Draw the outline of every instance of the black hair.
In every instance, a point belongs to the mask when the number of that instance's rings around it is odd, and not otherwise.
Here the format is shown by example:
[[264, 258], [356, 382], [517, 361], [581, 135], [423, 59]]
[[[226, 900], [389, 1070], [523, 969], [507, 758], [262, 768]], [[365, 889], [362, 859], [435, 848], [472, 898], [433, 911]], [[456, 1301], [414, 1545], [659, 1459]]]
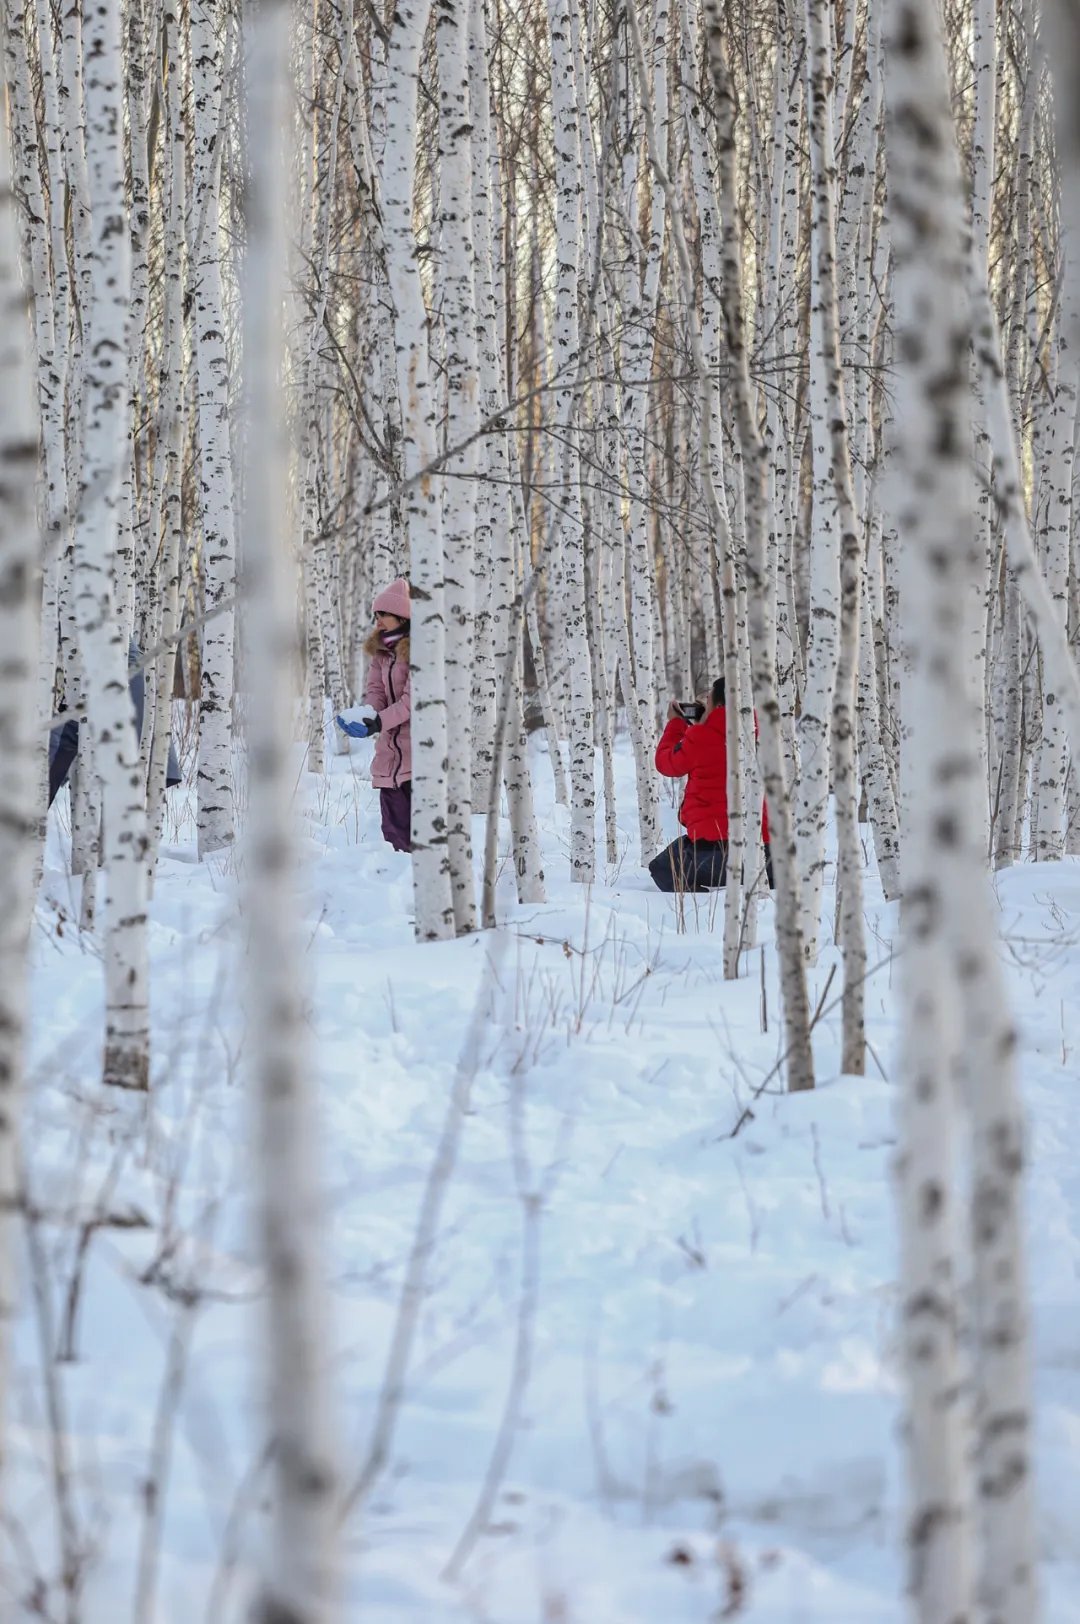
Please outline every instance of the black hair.
[[726, 698], [725, 680], [724, 677], [718, 677], [713, 681], [711, 692], [711, 700], [714, 708], [720, 708], [725, 706]]

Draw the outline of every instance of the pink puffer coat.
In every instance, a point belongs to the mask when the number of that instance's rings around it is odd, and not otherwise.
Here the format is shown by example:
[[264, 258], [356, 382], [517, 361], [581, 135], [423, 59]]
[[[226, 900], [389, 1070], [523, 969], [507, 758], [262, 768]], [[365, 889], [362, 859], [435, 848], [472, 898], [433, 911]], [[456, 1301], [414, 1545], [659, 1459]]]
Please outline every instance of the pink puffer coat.
[[371, 774], [372, 783], [378, 788], [392, 788], [411, 780], [411, 709], [409, 655], [409, 641], [406, 636], [390, 651], [379, 650], [372, 655], [362, 699], [379, 713], [382, 729], [376, 737]]

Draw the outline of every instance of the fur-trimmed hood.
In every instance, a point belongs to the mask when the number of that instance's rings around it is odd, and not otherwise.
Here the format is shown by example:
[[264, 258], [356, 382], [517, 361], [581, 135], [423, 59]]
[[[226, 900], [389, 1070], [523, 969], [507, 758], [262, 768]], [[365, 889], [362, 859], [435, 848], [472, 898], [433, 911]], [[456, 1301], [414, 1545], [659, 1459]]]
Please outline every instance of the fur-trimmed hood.
[[372, 658], [381, 655], [389, 659], [394, 658], [402, 660], [408, 665], [410, 656], [410, 636], [408, 632], [390, 648], [383, 645], [379, 629], [374, 629], [368, 636], [363, 646], [363, 652], [367, 657]]

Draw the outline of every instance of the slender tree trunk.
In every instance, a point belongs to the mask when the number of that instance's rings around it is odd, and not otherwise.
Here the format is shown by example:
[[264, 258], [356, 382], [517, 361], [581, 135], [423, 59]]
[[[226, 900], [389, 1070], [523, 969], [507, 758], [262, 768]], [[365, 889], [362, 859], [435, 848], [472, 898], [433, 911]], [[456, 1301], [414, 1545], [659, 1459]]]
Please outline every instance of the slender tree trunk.
[[[1071, 340], [1060, 334], [1058, 341], [1057, 370], [1049, 412], [1049, 442], [1046, 448], [1042, 509], [1041, 566], [1061, 637], [1067, 636], [1069, 559], [1071, 549], [1074, 441], [1077, 403], [1077, 369]], [[1042, 658], [1042, 730], [1036, 765], [1037, 799], [1032, 818], [1034, 855], [1037, 860], [1055, 860], [1063, 854], [1067, 751], [1068, 741], [1064, 715], [1053, 678], [1053, 662]]]
[[298, 653], [293, 581], [285, 528], [288, 446], [282, 402], [284, 295], [288, 250], [284, 143], [289, 7], [287, 0], [255, 0], [248, 21], [248, 95], [251, 166], [245, 191], [247, 250], [244, 308], [244, 352], [247, 401], [244, 598], [250, 777], [245, 883], [260, 1235], [268, 1274], [266, 1349], [275, 1490], [274, 1538], [253, 1617], [261, 1624], [328, 1624], [337, 1614], [337, 1475], [326, 1371], [330, 1364], [316, 1137], [317, 1114], [304, 1008], [303, 956], [293, 884], [295, 850], [291, 808], [293, 683]]
[[[199, 557], [204, 612], [220, 611], [235, 592], [235, 528], [229, 408], [229, 365], [222, 291], [219, 216], [223, 105], [224, 18], [209, 0], [190, 0], [190, 43], [194, 122], [192, 205], [199, 223], [197, 261], [192, 267], [198, 400], [202, 542]], [[234, 615], [227, 607], [204, 626], [201, 637], [198, 768], [198, 842], [200, 858], [229, 845], [234, 839], [234, 794], [232, 760], [232, 727]]]
[[[179, 628], [179, 595], [183, 526], [182, 500], [183, 300], [183, 227], [185, 163], [179, 58], [179, 23], [173, 0], [165, 0], [163, 23], [166, 63], [164, 132], [167, 208], [164, 230], [164, 322], [158, 439], [160, 469], [150, 531], [150, 546], [162, 549], [157, 581], [160, 600], [154, 620], [155, 641], [169, 642]], [[149, 726], [147, 757], [148, 830], [154, 852], [159, 845], [164, 817], [171, 716], [175, 648], [169, 645], [157, 659], [152, 688], [154, 702], [144, 723], [144, 737]]]
[[[0, 1398], [6, 1397], [10, 1330], [16, 1307], [13, 1233], [18, 1203], [17, 1151], [28, 1005], [28, 958], [34, 879], [41, 829], [38, 806], [43, 740], [38, 729], [39, 554], [35, 502], [38, 451], [30, 360], [31, 325], [19, 267], [18, 232], [5, 116], [0, 111]], [[0, 1429], [0, 1461], [6, 1460], [6, 1429]]]
[[117, 10], [108, 4], [88, 14], [85, 31], [87, 146], [92, 221], [91, 274], [93, 293], [84, 353], [86, 427], [75, 536], [74, 599], [84, 666], [94, 768], [101, 781], [106, 879], [106, 1018], [104, 1076], [107, 1083], [143, 1090], [149, 1081], [145, 791], [128, 690], [127, 641], [116, 612], [113, 577], [122, 468], [128, 451], [126, 369], [130, 259], [124, 195], [122, 65]]
[[450, 460], [441, 486], [445, 619], [448, 813], [447, 850], [456, 934], [477, 929], [472, 856], [472, 703], [475, 591], [473, 574], [477, 503], [475, 438], [480, 426], [479, 382], [472, 212], [472, 147], [468, 81], [469, 0], [440, 0], [436, 31], [439, 90], [439, 153], [441, 180], [442, 316], [447, 338], [447, 408], [451, 436], [466, 443], [464, 450]]
[[565, 448], [553, 522], [557, 525], [556, 557], [561, 559], [563, 584], [559, 604], [569, 681], [571, 876], [577, 883], [592, 883], [595, 871], [595, 774], [594, 703], [585, 596], [584, 548], [585, 538], [581, 496], [574, 379], [580, 365], [580, 339], [577, 303], [580, 259], [581, 158], [571, 25], [572, 0], [546, 0], [552, 59], [552, 109], [558, 204], [556, 216], [558, 270], [552, 339], [556, 378], [551, 405]]
[[720, 201], [724, 222], [722, 299], [733, 378], [733, 394], [744, 468], [750, 642], [755, 701], [760, 728], [760, 749], [777, 886], [777, 941], [783, 997], [788, 1088], [794, 1092], [814, 1087], [814, 1073], [800, 908], [800, 885], [789, 789], [784, 777], [783, 744], [776, 687], [776, 634], [772, 584], [768, 575], [766, 446], [759, 429], [750, 380], [743, 306], [743, 257], [735, 183], [736, 103], [724, 39], [724, 23], [720, 0], [705, 0], [709, 66], [716, 94], [719, 147]]
[[413, 783], [412, 838], [416, 935], [422, 940], [445, 938], [454, 934], [454, 909], [446, 854], [448, 745], [445, 690], [445, 595], [438, 483], [429, 477], [414, 478], [437, 457], [436, 406], [428, 354], [428, 321], [417, 262], [413, 222], [414, 152], [420, 56], [431, 0], [406, 0], [393, 15], [387, 59], [387, 133], [382, 194], [389, 278], [395, 306], [400, 396], [403, 411], [402, 466], [408, 485], [404, 503], [410, 544], [412, 609], [411, 663]]
[[[848, 517], [839, 512], [832, 422], [837, 417], [838, 359], [833, 357], [830, 321], [834, 317], [835, 277], [835, 224], [826, 166], [832, 166], [832, 153], [822, 152], [826, 106], [831, 115], [831, 20], [820, 0], [808, 5], [810, 19], [817, 22], [817, 41], [810, 40], [807, 64], [814, 193], [811, 264], [809, 385], [808, 390], [813, 486], [810, 550], [810, 620], [805, 654], [806, 675], [799, 726], [800, 775], [797, 788], [796, 830], [802, 883], [803, 939], [809, 963], [816, 962], [826, 865], [825, 843], [833, 773], [831, 725], [840, 649], [841, 590], [840, 571], [840, 536], [850, 545]], [[833, 243], [824, 242], [826, 209]], [[828, 117], [828, 138], [832, 147], [832, 117]], [[829, 95], [820, 80], [826, 75]]]
[[862, 854], [857, 822], [859, 793], [855, 762], [855, 688], [858, 665], [862, 560], [862, 520], [856, 512], [850, 454], [847, 408], [841, 369], [839, 304], [837, 288], [833, 106], [832, 19], [824, 0], [809, 0], [809, 111], [815, 196], [812, 241], [820, 313], [821, 367], [823, 372], [829, 440], [829, 463], [839, 534], [839, 616], [837, 658], [830, 722], [834, 796], [838, 836], [838, 884], [840, 888], [840, 939], [845, 971], [842, 1028], [842, 1071], [862, 1075], [865, 1063], [865, 995], [866, 953], [863, 918]]
[[[1031, 1496], [1027, 1299], [1021, 1214], [1025, 1140], [1014, 1067], [1015, 1038], [995, 943], [996, 923], [977, 813], [983, 785], [963, 629], [979, 564], [973, 499], [969, 369], [970, 317], [962, 294], [965, 266], [963, 203], [942, 44], [932, 0], [892, 0], [887, 54], [890, 197], [895, 253], [894, 287], [897, 336], [896, 421], [898, 516], [905, 566], [902, 606], [911, 659], [904, 704], [909, 825], [904, 837], [904, 1147], [901, 1159], [902, 1255], [912, 1505], [909, 1532], [912, 1588], [920, 1621], [982, 1616], [1018, 1624], [1038, 1617]], [[980, 1535], [977, 1583], [973, 1585], [971, 1521], [963, 1394], [955, 1348], [959, 1253], [955, 1235], [958, 1171], [952, 1145], [956, 1072], [971, 1122], [973, 1200], [970, 1219], [975, 1271], [975, 1501]]]

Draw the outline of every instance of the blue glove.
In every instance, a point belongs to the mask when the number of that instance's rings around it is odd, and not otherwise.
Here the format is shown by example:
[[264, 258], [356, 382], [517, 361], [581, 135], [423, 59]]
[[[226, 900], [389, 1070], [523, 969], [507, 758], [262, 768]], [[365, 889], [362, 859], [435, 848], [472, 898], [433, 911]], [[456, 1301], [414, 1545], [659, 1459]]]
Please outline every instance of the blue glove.
[[355, 722], [346, 720], [339, 716], [335, 716], [336, 725], [351, 738], [361, 739], [369, 737], [381, 731], [381, 719], [376, 715], [368, 721]]

